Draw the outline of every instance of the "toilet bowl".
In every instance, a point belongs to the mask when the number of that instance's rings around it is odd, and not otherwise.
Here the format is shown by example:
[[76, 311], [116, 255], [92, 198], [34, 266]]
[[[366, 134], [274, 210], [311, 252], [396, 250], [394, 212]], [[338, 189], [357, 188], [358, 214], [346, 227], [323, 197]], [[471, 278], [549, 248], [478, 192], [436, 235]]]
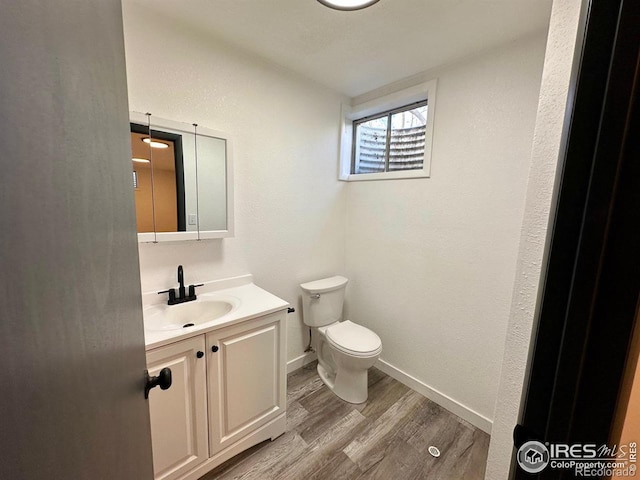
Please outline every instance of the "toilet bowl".
[[368, 399], [368, 369], [374, 365], [382, 350], [382, 343], [378, 335], [369, 329], [349, 320], [342, 321], [342, 310], [347, 279], [339, 276], [301, 284], [303, 292], [303, 316], [305, 324], [311, 327], [314, 346], [318, 356], [318, 374], [327, 387], [344, 400], [351, 403], [362, 403]]

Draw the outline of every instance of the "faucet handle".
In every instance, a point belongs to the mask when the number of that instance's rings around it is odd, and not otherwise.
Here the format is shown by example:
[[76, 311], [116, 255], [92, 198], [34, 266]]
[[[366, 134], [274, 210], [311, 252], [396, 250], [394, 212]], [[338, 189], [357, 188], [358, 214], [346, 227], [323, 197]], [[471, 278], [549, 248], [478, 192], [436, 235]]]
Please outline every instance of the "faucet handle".
[[189, 285], [188, 290], [188, 296], [195, 299], [196, 295], [195, 292], [195, 288], [203, 286], [205, 284], [198, 284], [194, 285]]
[[176, 299], [176, 292], [174, 288], [172, 288], [170, 289], [158, 292], [156, 293], [161, 294], [169, 293], [169, 297], [168, 304], [170, 305], [174, 304]]

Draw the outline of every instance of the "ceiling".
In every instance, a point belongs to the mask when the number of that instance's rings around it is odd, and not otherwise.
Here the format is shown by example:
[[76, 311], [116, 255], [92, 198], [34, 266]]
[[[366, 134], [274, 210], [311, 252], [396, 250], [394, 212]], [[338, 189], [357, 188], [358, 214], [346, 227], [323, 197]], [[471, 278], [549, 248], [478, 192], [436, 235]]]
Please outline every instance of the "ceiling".
[[212, 41], [221, 40], [312, 79], [334, 90], [350, 96], [356, 96], [392, 82], [546, 29], [553, 0], [382, 0], [367, 9], [348, 12], [332, 10], [313, 0], [129, 0], [135, 3], [151, 7], [155, 12], [210, 34]]

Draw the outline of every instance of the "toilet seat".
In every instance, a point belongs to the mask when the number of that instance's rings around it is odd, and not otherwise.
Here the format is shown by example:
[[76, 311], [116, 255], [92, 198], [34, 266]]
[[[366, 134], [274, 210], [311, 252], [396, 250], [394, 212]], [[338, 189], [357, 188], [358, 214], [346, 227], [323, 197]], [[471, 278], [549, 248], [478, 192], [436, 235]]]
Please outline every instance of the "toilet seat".
[[378, 335], [374, 332], [367, 328], [347, 320], [334, 324], [328, 327], [325, 332], [326, 339], [331, 346], [348, 355], [360, 357], [366, 357], [378, 355], [381, 351], [382, 343]]

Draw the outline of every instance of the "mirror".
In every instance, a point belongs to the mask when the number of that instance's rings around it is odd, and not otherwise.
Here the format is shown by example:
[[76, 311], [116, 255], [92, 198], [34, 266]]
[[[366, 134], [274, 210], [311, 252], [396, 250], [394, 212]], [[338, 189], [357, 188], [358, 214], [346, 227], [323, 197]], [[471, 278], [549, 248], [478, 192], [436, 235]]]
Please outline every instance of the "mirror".
[[227, 135], [200, 126], [177, 122], [139, 113], [131, 113], [132, 167], [138, 237], [141, 242], [193, 240], [228, 237], [233, 235], [233, 215], [232, 172], [230, 154], [230, 142]]

